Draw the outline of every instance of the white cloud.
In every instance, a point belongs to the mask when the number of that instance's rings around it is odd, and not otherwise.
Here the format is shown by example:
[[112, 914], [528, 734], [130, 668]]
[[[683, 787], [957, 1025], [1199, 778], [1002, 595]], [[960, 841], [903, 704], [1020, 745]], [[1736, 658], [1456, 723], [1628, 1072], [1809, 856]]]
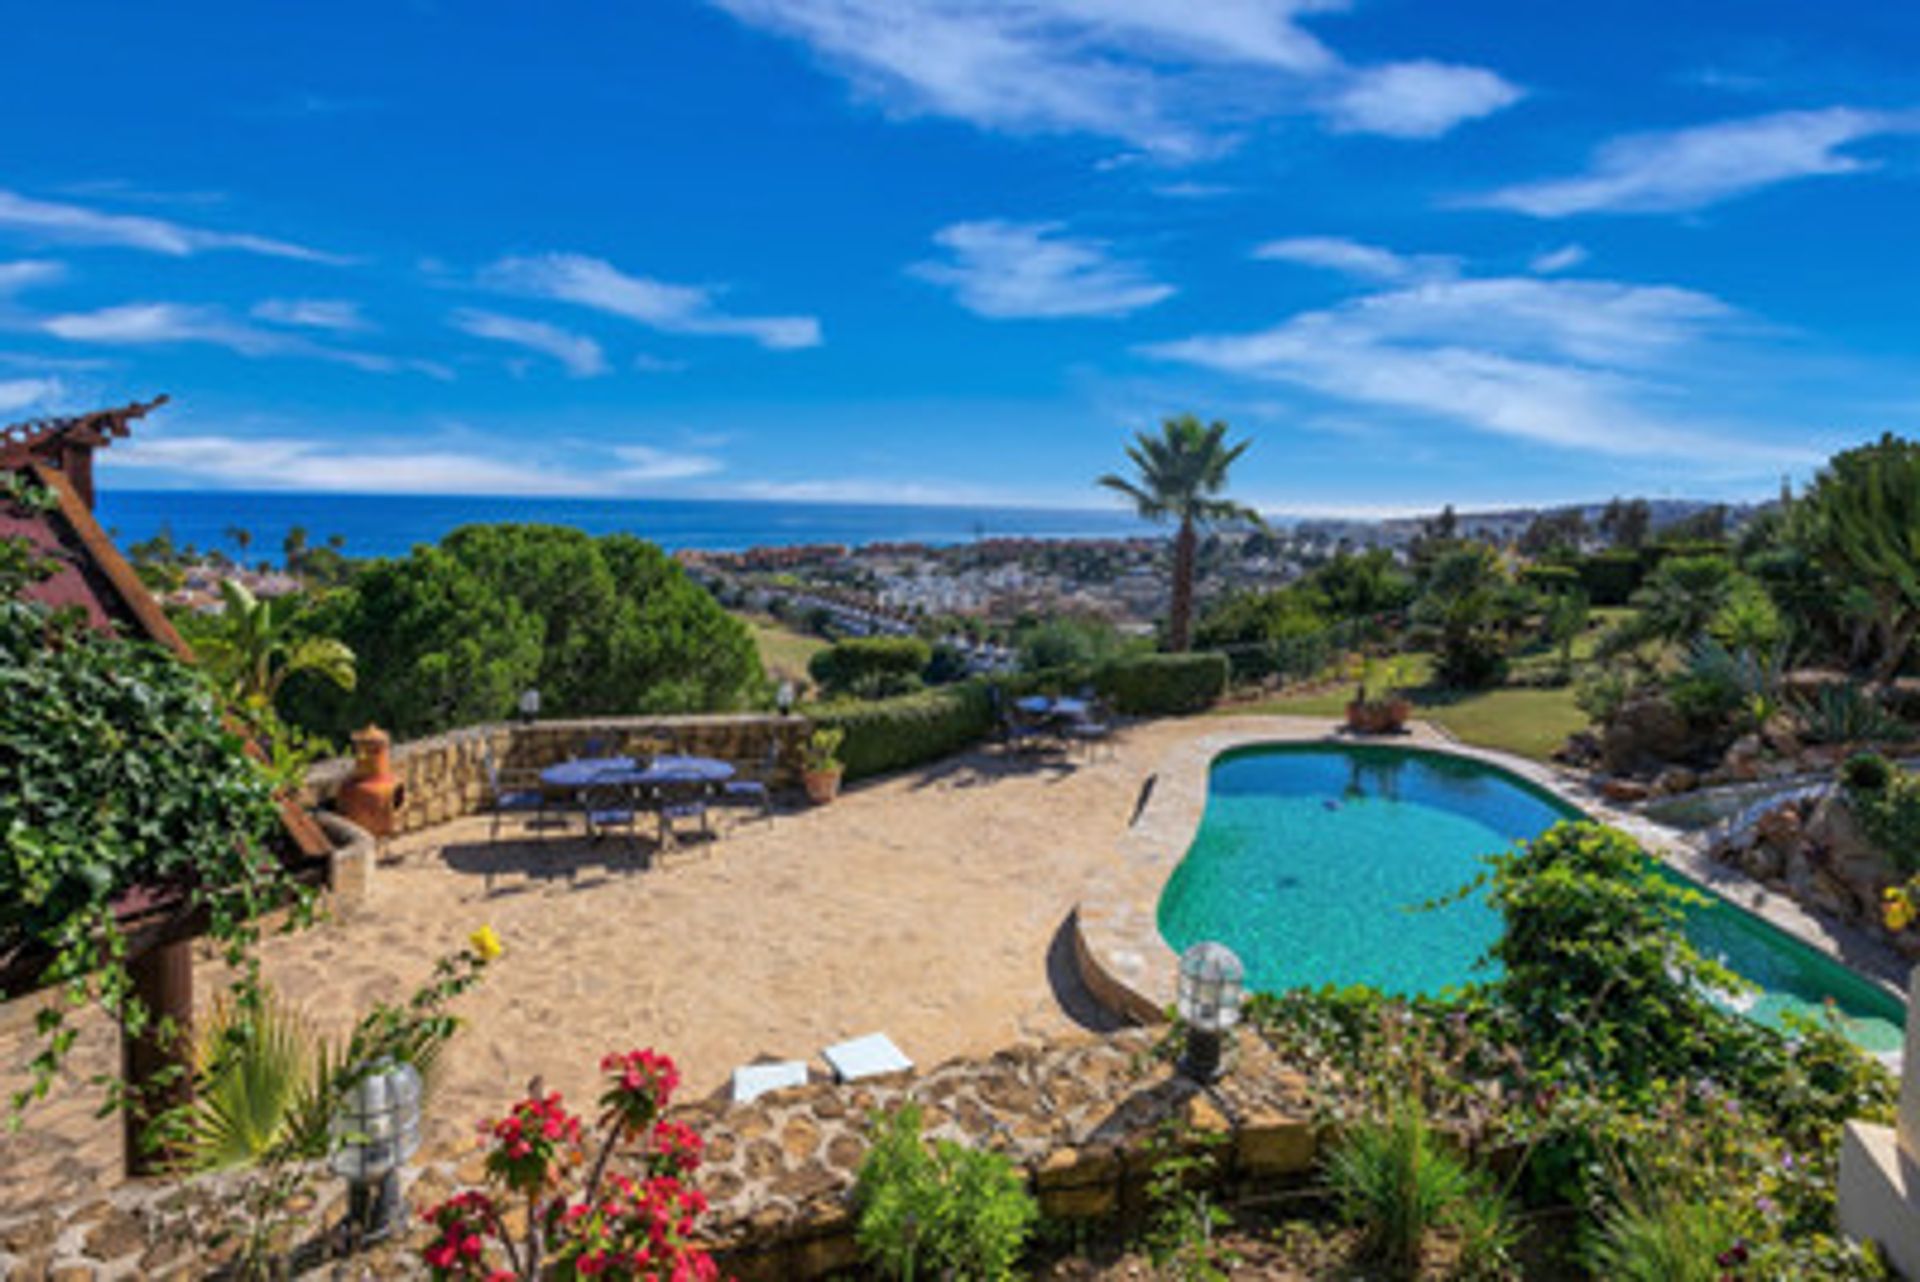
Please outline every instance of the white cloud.
[[495, 289], [567, 302], [627, 318], [666, 333], [747, 337], [770, 349], [784, 350], [817, 347], [822, 340], [819, 322], [810, 316], [747, 316], [731, 314], [715, 306], [716, 291], [709, 287], [682, 285], [628, 275], [604, 260], [578, 254], [552, 253], [502, 259], [481, 272], [481, 284]]
[[918, 277], [951, 289], [961, 305], [981, 316], [1001, 318], [1117, 317], [1154, 305], [1176, 292], [1173, 287], [1156, 281], [1138, 264], [1112, 258], [1104, 242], [1062, 235], [1061, 224], [990, 220], [952, 224], [936, 233], [933, 241], [948, 252], [948, 258], [914, 264], [909, 270]]
[[556, 358], [574, 377], [587, 377], [607, 373], [608, 366], [602, 347], [593, 339], [545, 322], [475, 309], [460, 309], [449, 316], [450, 323], [464, 332], [477, 337], [517, 345]]
[[315, 342], [302, 335], [267, 329], [232, 318], [220, 307], [163, 302], [137, 302], [86, 312], [61, 314], [39, 320], [39, 329], [67, 341], [112, 346], [151, 346], [181, 344], [203, 344], [222, 347], [247, 357], [292, 356], [328, 361], [375, 373], [413, 372], [444, 380], [452, 379], [452, 372], [436, 362], [344, 349]]
[[641, 445], [614, 446], [602, 459], [566, 466], [526, 459], [503, 444], [495, 451], [466, 431], [452, 432], [443, 442], [386, 451], [362, 442], [341, 442], [329, 435], [268, 430], [231, 434], [159, 430], [137, 435], [108, 456], [107, 465], [137, 474], [147, 483], [274, 490], [432, 494], [605, 496], [630, 493], [635, 486], [711, 475], [723, 470], [722, 460], [709, 454], [678, 452]]
[[1337, 399], [1541, 444], [1603, 455], [1723, 460], [1732, 451], [1757, 469], [1807, 462], [1801, 451], [1779, 448], [1713, 427], [1702, 428], [1651, 408], [1704, 345], [1731, 332], [1740, 318], [1720, 300], [1686, 289], [1602, 281], [1504, 277], [1426, 283], [1361, 296], [1330, 309], [1300, 313], [1263, 332], [1198, 336], [1150, 347], [1147, 354], [1242, 376], [1280, 381]]
[[617, 446], [613, 452], [621, 464], [618, 473], [620, 479], [632, 483], [684, 479], [715, 474], [724, 468], [721, 460], [711, 455], [668, 451], [644, 445]]
[[254, 317], [274, 324], [339, 332], [363, 331], [373, 328], [361, 312], [359, 303], [350, 300], [292, 298], [264, 300], [250, 310]]
[[65, 272], [64, 265], [56, 261], [27, 259], [0, 263], [0, 298], [51, 283], [61, 278]]
[[1328, 269], [1359, 278], [1381, 282], [1400, 282], [1421, 279], [1447, 278], [1458, 274], [1459, 260], [1451, 256], [1435, 255], [1404, 255], [1391, 250], [1342, 237], [1309, 236], [1288, 238], [1264, 243], [1253, 250], [1252, 256], [1259, 259], [1286, 261]]
[[1591, 212], [1646, 213], [1691, 211], [1795, 179], [1855, 173], [1872, 167], [1872, 162], [1844, 153], [1844, 147], [1882, 135], [1920, 131], [1920, 115], [1839, 108], [1789, 111], [1674, 130], [1626, 134], [1600, 146], [1586, 171], [1578, 176], [1509, 186], [1471, 202], [1550, 219]]
[[0, 415], [11, 415], [26, 410], [45, 406], [61, 397], [64, 392], [64, 386], [59, 379], [43, 378], [0, 380]]
[[56, 315], [41, 321], [41, 329], [67, 341], [115, 346], [202, 343], [221, 346], [251, 357], [291, 350], [287, 338], [232, 320], [216, 307], [161, 302], [124, 304], [88, 312]]
[[1359, 70], [1332, 99], [1329, 118], [1337, 131], [1379, 134], [1395, 138], [1426, 139], [1442, 136], [1463, 123], [1490, 115], [1521, 101], [1525, 92], [1489, 70], [1417, 59]]
[[251, 234], [207, 230], [147, 216], [106, 213], [78, 205], [36, 200], [0, 189], [0, 232], [14, 232], [38, 239], [63, 243], [131, 248], [177, 257], [210, 251], [227, 250], [320, 263], [344, 263], [348, 259], [286, 241]]
[[[1345, 9], [1344, 0], [965, 0], [710, 0], [744, 23], [803, 42], [862, 95], [900, 114], [943, 116], [992, 130], [1087, 134], [1118, 139], [1163, 158], [1184, 159], [1219, 150], [1249, 121], [1326, 109], [1347, 128], [1425, 137], [1505, 104], [1512, 90], [1489, 71], [1419, 62], [1355, 71], [1299, 22], [1306, 14]], [[1326, 101], [1333, 89], [1354, 102]]]
[[1550, 275], [1569, 270], [1588, 261], [1589, 253], [1582, 245], [1570, 244], [1559, 248], [1536, 255], [1529, 263], [1529, 270], [1537, 274]]
[[1154, 194], [1168, 199], [1185, 200], [1204, 200], [1220, 198], [1235, 194], [1238, 189], [1229, 185], [1184, 181], [1156, 185], [1152, 189]]

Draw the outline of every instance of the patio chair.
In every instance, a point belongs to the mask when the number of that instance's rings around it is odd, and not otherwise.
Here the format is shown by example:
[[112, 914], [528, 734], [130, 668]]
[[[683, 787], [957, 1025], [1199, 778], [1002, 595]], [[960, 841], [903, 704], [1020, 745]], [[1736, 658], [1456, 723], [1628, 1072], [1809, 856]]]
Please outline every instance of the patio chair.
[[698, 819], [702, 835], [709, 837], [714, 836], [704, 785], [667, 784], [659, 788], [657, 809], [660, 843], [664, 846], [679, 844], [679, 832], [675, 825], [680, 821]]
[[721, 799], [730, 806], [758, 808], [763, 818], [771, 820], [773, 816], [772, 785], [778, 771], [780, 752], [779, 739], [770, 739], [761, 760], [747, 777], [737, 777], [724, 783], [721, 790]]
[[1048, 735], [1043, 726], [1027, 720], [1018, 712], [1016, 704], [1008, 699], [1000, 686], [991, 686], [990, 699], [999, 738], [1009, 751], [1021, 752], [1045, 746]]
[[612, 740], [607, 736], [599, 734], [592, 734], [587, 736], [580, 742], [578, 750], [572, 755], [577, 759], [591, 760], [608, 756], [612, 750]]
[[532, 813], [537, 820], [543, 820], [547, 806], [546, 796], [536, 779], [531, 787], [505, 785], [490, 744], [483, 744], [483, 765], [487, 779], [491, 819], [490, 841], [497, 843], [502, 822], [507, 815]]
[[630, 789], [624, 785], [604, 783], [591, 785], [583, 790], [581, 803], [589, 836], [596, 839], [613, 829], [624, 828], [630, 841], [637, 839], [638, 808]]
[[1064, 732], [1070, 741], [1082, 745], [1091, 761], [1095, 747], [1105, 747], [1109, 755], [1115, 754], [1114, 739], [1114, 718], [1111, 711], [1102, 701], [1092, 700], [1085, 715], [1070, 722], [1064, 728]]

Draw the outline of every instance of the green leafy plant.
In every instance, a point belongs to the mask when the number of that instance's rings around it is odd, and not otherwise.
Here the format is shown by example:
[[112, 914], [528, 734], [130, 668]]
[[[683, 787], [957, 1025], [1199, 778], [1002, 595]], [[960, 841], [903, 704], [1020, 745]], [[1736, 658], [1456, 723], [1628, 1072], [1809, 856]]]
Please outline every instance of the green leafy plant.
[[1750, 1262], [1751, 1249], [1742, 1237], [1740, 1219], [1726, 1203], [1710, 1197], [1696, 1197], [1623, 1174], [1618, 1179], [1616, 1201], [1604, 1211], [1587, 1240], [1583, 1254], [1594, 1276], [1620, 1282], [1717, 1282], [1741, 1275], [1742, 1268]]
[[1841, 779], [1848, 805], [1867, 837], [1899, 870], [1909, 874], [1920, 871], [1920, 777], [1872, 754], [1858, 754], [1843, 765]]
[[872, 1120], [872, 1145], [861, 1166], [853, 1198], [858, 1210], [857, 1238], [863, 1253], [888, 1276], [908, 1281], [924, 1276], [988, 1282], [1011, 1277], [1038, 1216], [1038, 1207], [1012, 1163], [1002, 1154], [968, 1148], [944, 1139], [928, 1145], [921, 1136], [922, 1115], [917, 1105], [908, 1105]]
[[300, 629], [311, 604], [299, 593], [261, 599], [236, 578], [219, 582], [223, 605], [214, 628], [202, 636], [195, 648], [199, 657], [223, 688], [231, 702], [243, 706], [272, 707], [288, 677], [308, 672], [350, 692], [357, 682], [354, 651], [336, 638], [304, 632]]
[[1870, 742], [1904, 742], [1914, 738], [1914, 728], [1891, 713], [1867, 691], [1852, 683], [1825, 685], [1812, 694], [1792, 700], [1791, 706], [1807, 738], [1818, 744], [1839, 744]]
[[1162, 1274], [1186, 1282], [1225, 1282], [1231, 1261], [1218, 1240], [1219, 1232], [1231, 1224], [1231, 1217], [1211, 1192], [1220, 1168], [1220, 1150], [1227, 1140], [1224, 1135], [1203, 1133], [1169, 1121], [1152, 1142], [1146, 1195], [1150, 1213], [1144, 1238], [1152, 1262]]
[[803, 751], [804, 766], [807, 771], [819, 773], [832, 773], [844, 769], [843, 764], [837, 754], [845, 737], [845, 731], [838, 727], [821, 727], [812, 731], [805, 743]]
[[1144, 655], [1116, 660], [1098, 670], [1095, 685], [1113, 700], [1117, 710], [1127, 715], [1148, 716], [1183, 715], [1204, 710], [1225, 695], [1231, 668], [1227, 656], [1217, 653]]
[[1470, 1230], [1478, 1262], [1488, 1265], [1504, 1254], [1510, 1238], [1500, 1200], [1485, 1179], [1447, 1148], [1418, 1104], [1403, 1097], [1391, 1103], [1384, 1119], [1360, 1121], [1350, 1126], [1327, 1164], [1328, 1182], [1345, 1218], [1362, 1228], [1366, 1252], [1397, 1277], [1412, 1277], [1418, 1273], [1425, 1250], [1436, 1232]]
[[808, 660], [808, 673], [826, 694], [872, 699], [908, 694], [918, 688], [932, 655], [927, 641], [908, 636], [850, 637], [816, 653]]
[[[65, 988], [65, 1000], [45, 1006], [36, 1024], [45, 1043], [30, 1065], [30, 1082], [12, 1097], [13, 1117], [50, 1088], [73, 1041], [67, 1012], [93, 1001], [132, 1035], [178, 1036], [177, 1030], [151, 1029], [152, 1015], [133, 993], [114, 903], [135, 885], [167, 890], [206, 914], [208, 934], [244, 989], [258, 983], [253, 951], [267, 910], [292, 905], [290, 927], [307, 921], [312, 896], [292, 881], [268, 844], [278, 822], [272, 783], [225, 721], [206, 676], [152, 643], [109, 637], [22, 601], [0, 601], [0, 876], [0, 948], [42, 952], [50, 958], [40, 982]], [[125, 1102], [118, 1077], [97, 1078], [111, 1107]]]

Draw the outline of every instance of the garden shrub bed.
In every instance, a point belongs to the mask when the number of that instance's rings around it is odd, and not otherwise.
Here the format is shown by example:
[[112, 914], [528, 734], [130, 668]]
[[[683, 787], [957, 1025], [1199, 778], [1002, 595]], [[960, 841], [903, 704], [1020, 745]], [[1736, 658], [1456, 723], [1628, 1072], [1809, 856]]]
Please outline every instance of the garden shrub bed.
[[1113, 661], [1099, 671], [1094, 682], [1101, 693], [1112, 700], [1117, 711], [1127, 715], [1142, 716], [1182, 715], [1204, 711], [1226, 695], [1231, 667], [1226, 655], [1218, 652], [1179, 654], [1155, 654]]
[[994, 723], [991, 697], [986, 685], [963, 683], [884, 700], [827, 704], [811, 711], [811, 718], [818, 727], [842, 729], [846, 734], [838, 754], [845, 766], [846, 779], [857, 779], [918, 765], [952, 754], [988, 736]]

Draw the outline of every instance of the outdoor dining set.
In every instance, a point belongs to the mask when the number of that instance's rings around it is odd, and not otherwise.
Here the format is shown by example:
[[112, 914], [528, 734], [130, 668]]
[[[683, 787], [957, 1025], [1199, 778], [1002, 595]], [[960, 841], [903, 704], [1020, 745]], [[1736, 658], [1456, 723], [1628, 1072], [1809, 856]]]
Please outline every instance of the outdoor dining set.
[[679, 752], [669, 743], [644, 756], [616, 753], [607, 741], [589, 738], [569, 758], [510, 780], [488, 753], [485, 766], [493, 802], [491, 839], [497, 841], [504, 821], [518, 814], [535, 827], [569, 829], [577, 816], [590, 840], [618, 832], [634, 837], [643, 818], [655, 819], [661, 846], [676, 844], [682, 825], [697, 824], [702, 836], [715, 835], [710, 816], [717, 807], [749, 809], [769, 818], [774, 813], [771, 788], [778, 747], [769, 744], [763, 769], [746, 778], [732, 762]]
[[1090, 691], [1073, 696], [1038, 694], [1007, 700], [996, 687], [994, 694], [1000, 737], [1009, 750], [1024, 752], [1054, 750], [1069, 751], [1077, 746], [1090, 756], [1098, 748], [1113, 749], [1113, 716]]

